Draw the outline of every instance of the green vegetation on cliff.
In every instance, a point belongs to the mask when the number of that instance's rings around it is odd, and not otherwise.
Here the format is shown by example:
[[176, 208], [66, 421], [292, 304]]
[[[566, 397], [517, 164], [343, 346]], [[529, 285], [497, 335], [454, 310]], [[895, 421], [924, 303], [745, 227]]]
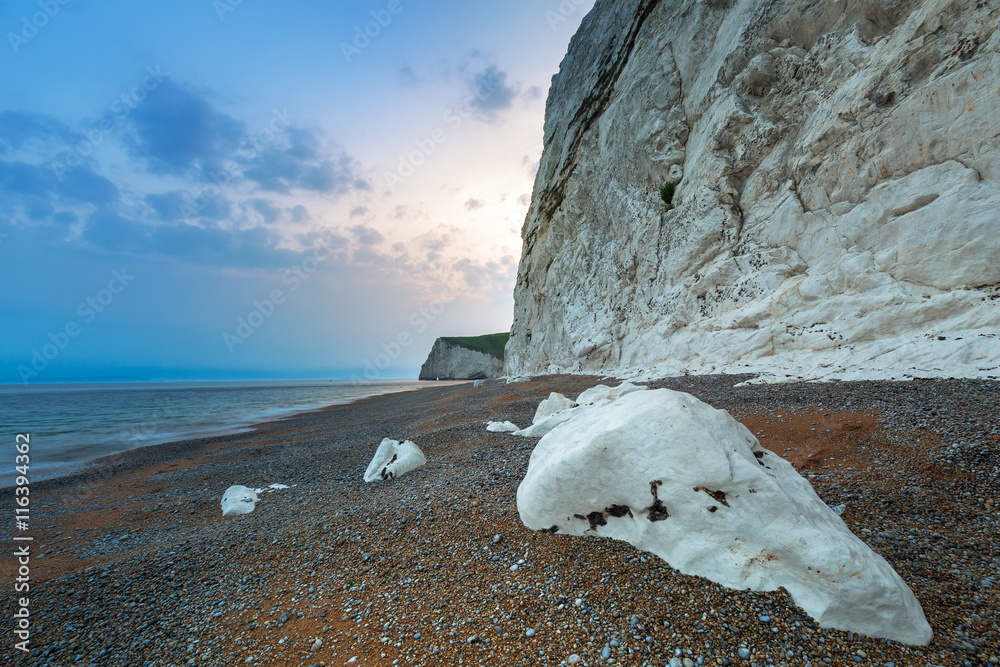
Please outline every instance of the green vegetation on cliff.
[[509, 332], [500, 333], [473, 337], [446, 337], [442, 340], [457, 345], [464, 348], [489, 354], [502, 361], [504, 358], [504, 350], [510, 335]]

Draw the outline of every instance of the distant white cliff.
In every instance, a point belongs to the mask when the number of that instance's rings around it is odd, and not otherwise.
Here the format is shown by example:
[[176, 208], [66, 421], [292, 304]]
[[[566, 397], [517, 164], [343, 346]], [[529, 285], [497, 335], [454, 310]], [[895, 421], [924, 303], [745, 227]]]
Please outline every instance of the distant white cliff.
[[427, 359], [420, 369], [419, 380], [468, 380], [492, 378], [502, 375], [503, 369], [503, 347], [507, 340], [508, 333], [470, 338], [437, 338]]
[[505, 357], [507, 373], [598, 372], [625, 375], [697, 372], [759, 372], [773, 379], [935, 376], [1000, 377], [1000, 38], [997, 0], [859, 0], [851, 3], [786, 0], [599, 0], [571, 44], [548, 97], [543, 154], [523, 235], [524, 246], [515, 293], [515, 320]]

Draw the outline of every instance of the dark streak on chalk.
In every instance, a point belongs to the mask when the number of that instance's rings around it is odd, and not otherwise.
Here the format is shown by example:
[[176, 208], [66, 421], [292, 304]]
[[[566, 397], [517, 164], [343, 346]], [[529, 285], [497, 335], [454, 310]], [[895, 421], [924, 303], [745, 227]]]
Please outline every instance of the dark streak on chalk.
[[670, 516], [665, 506], [658, 497], [658, 488], [662, 485], [662, 481], [657, 480], [650, 483], [650, 490], [655, 502], [647, 509], [648, 513], [647, 517], [649, 521], [654, 522], [664, 520]]
[[611, 516], [617, 518], [622, 518], [627, 514], [630, 518], [634, 518], [631, 509], [626, 505], [613, 505], [605, 509], [605, 512]]
[[731, 506], [728, 504], [726, 493], [720, 490], [712, 490], [705, 487], [694, 487], [695, 492], [703, 491], [715, 500], [727, 508]]
[[596, 530], [597, 527], [607, 525], [607, 521], [602, 512], [595, 511], [587, 514], [587, 519], [590, 525], [590, 530]]

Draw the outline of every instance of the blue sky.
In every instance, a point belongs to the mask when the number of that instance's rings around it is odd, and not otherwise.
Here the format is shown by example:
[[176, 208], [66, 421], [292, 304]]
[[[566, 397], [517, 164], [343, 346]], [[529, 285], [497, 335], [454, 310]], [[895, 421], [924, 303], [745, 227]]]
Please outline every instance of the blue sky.
[[546, 92], [572, 35], [594, 0], [509, 0], [502, 2], [387, 0], [341, 2], [233, 0], [118, 1], [0, 0], [0, 274], [4, 283], [0, 382], [112, 379], [197, 379], [413, 377], [436, 336], [473, 335], [509, 329], [522, 223], [540, 153]]

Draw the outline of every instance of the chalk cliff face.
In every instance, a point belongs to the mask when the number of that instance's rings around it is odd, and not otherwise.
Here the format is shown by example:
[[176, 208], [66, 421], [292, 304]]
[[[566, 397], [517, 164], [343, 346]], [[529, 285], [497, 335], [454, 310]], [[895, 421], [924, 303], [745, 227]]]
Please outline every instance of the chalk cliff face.
[[501, 376], [503, 369], [503, 362], [492, 355], [480, 351], [468, 349], [444, 338], [437, 338], [427, 359], [420, 369], [419, 380], [466, 380], [491, 378]]
[[[515, 294], [515, 320], [505, 357], [508, 373], [587, 372], [670, 374], [681, 372], [757, 372], [779, 377], [829, 378], [1000, 375], [1000, 0], [599, 0], [574, 38], [550, 92], [545, 121], [545, 147], [523, 236], [524, 246]], [[660, 187], [677, 182], [670, 211], [661, 197]]]

